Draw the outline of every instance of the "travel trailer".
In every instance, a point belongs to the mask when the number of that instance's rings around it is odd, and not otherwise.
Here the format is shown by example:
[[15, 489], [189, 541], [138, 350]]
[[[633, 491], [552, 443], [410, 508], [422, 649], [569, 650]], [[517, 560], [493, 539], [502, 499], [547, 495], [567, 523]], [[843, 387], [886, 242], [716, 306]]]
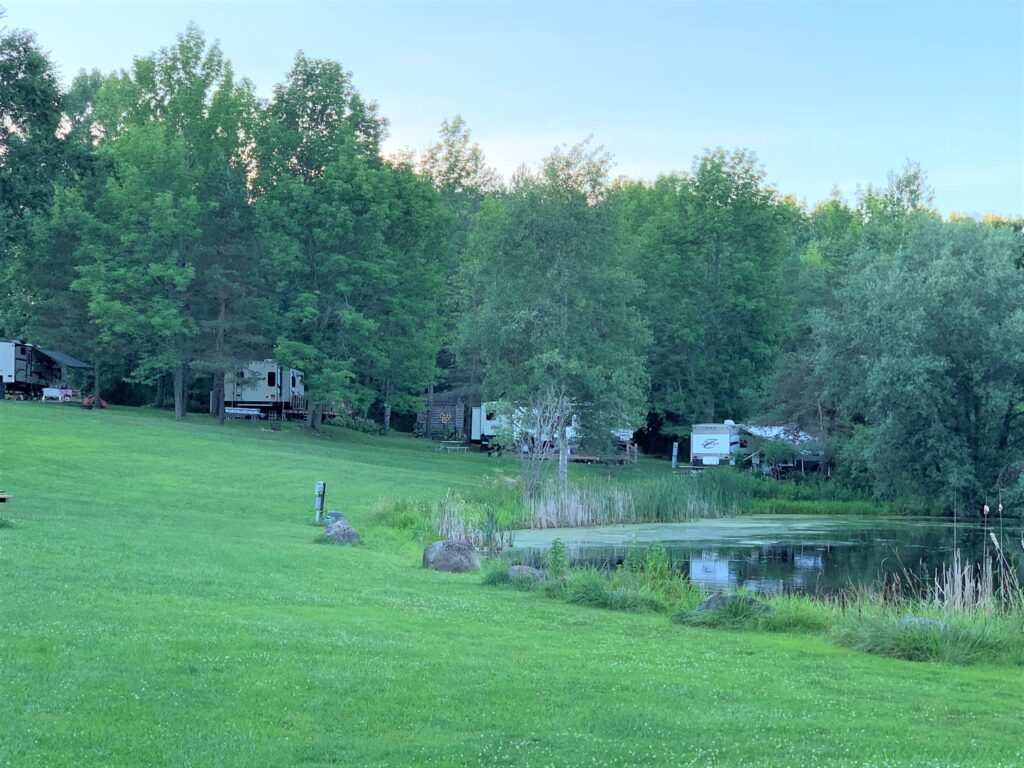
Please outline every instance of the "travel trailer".
[[67, 354], [51, 350], [47, 350], [20, 340], [0, 342], [0, 393], [23, 399], [41, 399], [46, 389], [67, 389], [67, 375], [70, 369], [87, 369], [91, 366]]
[[692, 426], [690, 443], [691, 453], [691, 464], [695, 466], [716, 466], [720, 464], [735, 464], [734, 452], [740, 448], [740, 427], [731, 420], [727, 420], [723, 423], [696, 424]]
[[274, 417], [284, 419], [305, 417], [307, 409], [303, 371], [283, 367], [272, 360], [252, 361], [245, 369], [225, 375], [225, 407], [258, 409], [263, 417]]

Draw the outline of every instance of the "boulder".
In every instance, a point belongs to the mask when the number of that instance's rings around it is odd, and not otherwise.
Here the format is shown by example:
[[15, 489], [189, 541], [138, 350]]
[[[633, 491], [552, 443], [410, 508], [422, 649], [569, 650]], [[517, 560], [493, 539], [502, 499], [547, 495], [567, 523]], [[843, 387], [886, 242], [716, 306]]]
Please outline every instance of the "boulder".
[[899, 629], [932, 629], [938, 631], [945, 631], [948, 627], [947, 623], [934, 619], [908, 616], [902, 618], [898, 623]]
[[472, 544], [448, 540], [435, 542], [425, 548], [422, 561], [423, 567], [446, 572], [456, 573], [476, 571], [480, 570], [480, 556]]
[[324, 516], [323, 521], [323, 525], [327, 527], [339, 521], [347, 521], [343, 513], [335, 510], [329, 510]]
[[350, 524], [343, 514], [336, 512], [328, 513], [334, 516], [334, 520], [326, 526], [323, 534], [326, 540], [331, 543], [342, 544], [353, 544], [358, 542], [360, 537], [356, 530]]
[[508, 578], [513, 580], [521, 578], [529, 578], [538, 581], [542, 581], [546, 579], [546, 574], [543, 570], [524, 565], [512, 565], [507, 570], [507, 574]]
[[695, 613], [714, 612], [723, 611], [737, 604], [741, 604], [756, 612], [768, 612], [772, 610], [768, 604], [749, 596], [730, 594], [715, 594], [703, 601], [694, 611]]

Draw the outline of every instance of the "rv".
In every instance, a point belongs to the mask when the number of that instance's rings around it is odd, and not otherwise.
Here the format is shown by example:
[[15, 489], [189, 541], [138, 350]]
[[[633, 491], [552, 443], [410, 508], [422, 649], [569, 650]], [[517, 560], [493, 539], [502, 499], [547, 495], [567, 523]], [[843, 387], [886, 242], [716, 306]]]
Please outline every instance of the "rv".
[[225, 374], [225, 407], [258, 409], [263, 417], [275, 417], [283, 419], [304, 417], [307, 409], [307, 401], [305, 396], [304, 375], [300, 370], [283, 367], [271, 359], [260, 361], [253, 361], [245, 369]]
[[[480, 406], [472, 408], [470, 437], [472, 442], [480, 444], [481, 450], [491, 450], [495, 438], [501, 430], [508, 430], [508, 416], [499, 412], [499, 404], [495, 402], [485, 402]], [[633, 430], [626, 428], [618, 428], [609, 430], [609, 437], [612, 445], [617, 451], [628, 450], [633, 444]], [[580, 430], [579, 419], [573, 414], [567, 431], [571, 453], [578, 447]], [[540, 436], [541, 443], [553, 443], [558, 437], [544, 434]], [[516, 408], [516, 421], [524, 421], [526, 414], [524, 408]]]
[[697, 424], [692, 426], [690, 443], [691, 447], [691, 464], [695, 466], [716, 466], [723, 463], [728, 464], [735, 463], [734, 453], [740, 448], [740, 428], [731, 420], [727, 420], [723, 423]]
[[88, 369], [90, 365], [63, 353], [45, 349], [19, 340], [0, 342], [0, 392], [23, 399], [38, 399], [42, 397], [44, 389], [65, 389], [67, 385], [67, 374], [70, 369]]

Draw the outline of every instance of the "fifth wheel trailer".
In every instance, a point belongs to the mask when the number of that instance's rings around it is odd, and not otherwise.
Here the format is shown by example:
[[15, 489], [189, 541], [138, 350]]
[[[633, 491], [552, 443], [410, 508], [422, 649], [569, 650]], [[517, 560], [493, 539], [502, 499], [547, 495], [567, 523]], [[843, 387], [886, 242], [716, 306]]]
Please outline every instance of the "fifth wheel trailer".
[[740, 428], [732, 420], [727, 420], [723, 423], [697, 424], [692, 425], [690, 445], [691, 449], [691, 464], [697, 466], [711, 466], [734, 463], [734, 452], [740, 448]]
[[0, 342], [0, 394], [7, 394], [22, 398], [37, 399], [43, 397], [43, 389], [61, 389], [67, 387], [67, 374], [70, 369], [89, 369], [90, 365], [64, 353], [46, 349], [18, 340]]
[[258, 409], [261, 414], [268, 417], [272, 415], [283, 419], [303, 417], [307, 410], [307, 400], [305, 395], [304, 374], [301, 370], [283, 367], [271, 359], [250, 362], [247, 367], [236, 372], [225, 374], [225, 406]]

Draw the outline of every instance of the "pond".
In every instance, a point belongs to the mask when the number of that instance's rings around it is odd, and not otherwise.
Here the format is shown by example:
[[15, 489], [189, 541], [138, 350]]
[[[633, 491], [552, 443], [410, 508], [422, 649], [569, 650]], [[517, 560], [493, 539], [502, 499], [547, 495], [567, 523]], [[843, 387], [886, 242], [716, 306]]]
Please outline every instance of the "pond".
[[523, 561], [537, 564], [556, 537], [565, 543], [572, 561], [608, 569], [623, 561], [631, 546], [643, 546], [656, 541], [664, 544], [675, 567], [685, 571], [694, 582], [712, 590], [742, 587], [753, 591], [828, 594], [852, 587], [879, 586], [888, 575], [897, 574], [904, 585], [925, 578], [930, 584], [937, 569], [949, 562], [956, 547], [964, 559], [975, 563], [992, 556], [995, 548], [989, 533], [995, 533], [1014, 561], [1018, 575], [1024, 571], [1024, 520], [951, 522], [946, 520], [779, 515], [713, 519], [682, 523], [626, 525], [562, 529], [524, 530], [515, 532], [514, 549]]

